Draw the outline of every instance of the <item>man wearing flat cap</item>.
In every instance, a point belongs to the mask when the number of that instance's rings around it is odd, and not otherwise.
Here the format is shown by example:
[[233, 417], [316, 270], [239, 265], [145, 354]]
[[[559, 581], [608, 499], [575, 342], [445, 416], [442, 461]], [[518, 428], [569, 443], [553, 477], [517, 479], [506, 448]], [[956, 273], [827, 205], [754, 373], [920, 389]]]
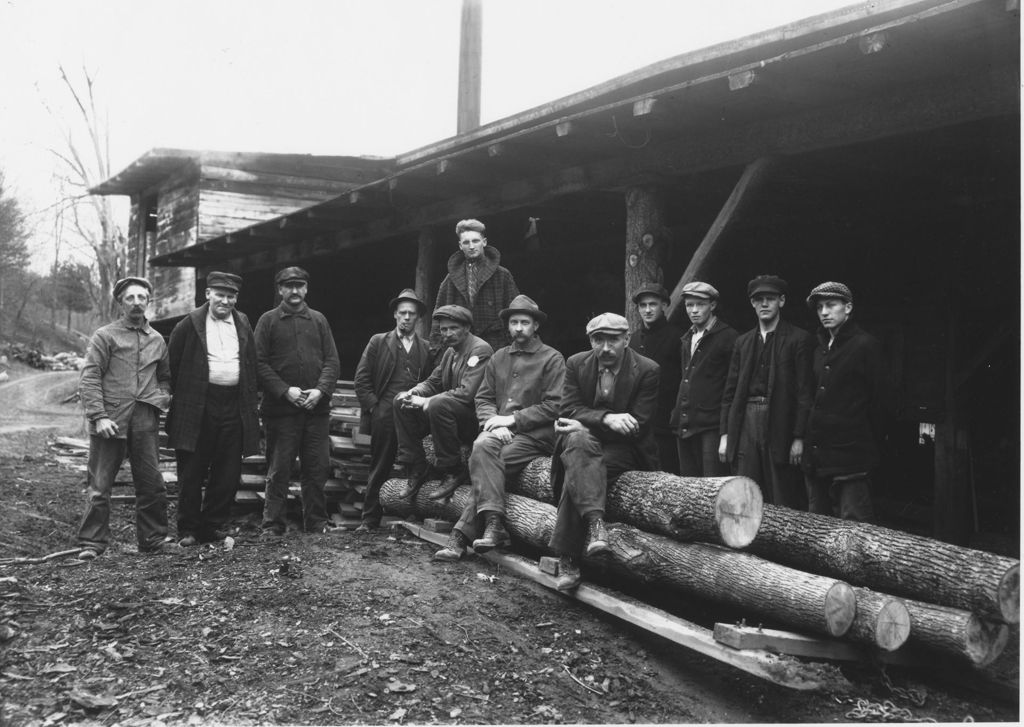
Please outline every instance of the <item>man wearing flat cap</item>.
[[681, 378], [681, 365], [680, 342], [683, 331], [665, 318], [670, 299], [669, 293], [661, 284], [645, 282], [631, 298], [636, 306], [641, 320], [640, 326], [630, 335], [629, 347], [638, 353], [657, 362], [660, 368], [660, 379], [658, 407], [653, 424], [655, 440], [658, 444], [659, 455], [662, 471], [679, 474], [677, 439], [669, 424], [671, 413], [674, 407]]
[[435, 304], [435, 310], [447, 305], [457, 305], [468, 309], [472, 313], [474, 334], [488, 342], [496, 350], [508, 344], [505, 328], [499, 317], [499, 311], [507, 307], [519, 292], [511, 272], [500, 264], [501, 256], [498, 250], [488, 244], [483, 223], [474, 218], [458, 221], [455, 231], [458, 239], [459, 250], [451, 255], [447, 264], [448, 273], [439, 286]]
[[259, 452], [259, 423], [257, 413], [256, 353], [252, 329], [246, 315], [235, 309], [242, 281], [238, 275], [225, 272], [210, 272], [206, 279], [205, 302], [176, 324], [169, 338], [169, 356], [173, 399], [167, 419], [168, 446], [175, 448], [179, 488], [177, 523], [179, 545], [186, 547], [223, 539], [240, 478], [242, 458]]
[[874, 516], [870, 487], [870, 475], [881, 459], [881, 443], [888, 420], [894, 413], [896, 393], [891, 383], [880, 342], [852, 321], [853, 294], [847, 285], [831, 281], [820, 284], [810, 292], [806, 302], [816, 312], [821, 325], [817, 332], [817, 343], [812, 356], [814, 393], [809, 415], [802, 463], [810, 512], [869, 522]]
[[682, 298], [691, 326], [684, 334], [681, 340], [682, 377], [670, 423], [677, 433], [680, 475], [692, 477], [715, 477], [729, 474], [728, 469], [719, 459], [720, 421], [722, 398], [732, 350], [738, 333], [715, 315], [720, 292], [706, 282], [695, 281], [686, 284], [682, 291]]
[[278, 272], [274, 278], [282, 303], [261, 316], [255, 330], [257, 373], [263, 392], [261, 410], [267, 434], [268, 469], [261, 537], [269, 541], [279, 540], [287, 530], [286, 503], [290, 473], [296, 455], [300, 460], [303, 527], [307, 533], [326, 533], [333, 529], [327, 518], [324, 487], [330, 468], [329, 416], [331, 399], [340, 371], [339, 357], [329, 323], [324, 315], [307, 305], [309, 273], [301, 267], [288, 267]]
[[[561, 354], [541, 341], [537, 331], [548, 317], [530, 297], [519, 294], [501, 314], [513, 343], [496, 351], [484, 368], [483, 379], [475, 398], [476, 416], [482, 430], [474, 442], [469, 464], [471, 495], [445, 546], [434, 555], [438, 560], [459, 560], [470, 542], [477, 553], [510, 545], [511, 540], [505, 526], [505, 484], [508, 478], [516, 475], [535, 458], [551, 455], [554, 444], [554, 421], [559, 416], [565, 372], [565, 362]], [[476, 538], [481, 524], [485, 525], [482, 537]]]
[[813, 391], [811, 381], [811, 356], [814, 345], [810, 334], [782, 319], [781, 312], [786, 302], [787, 282], [775, 275], [761, 275], [748, 282], [747, 294], [758, 321], [756, 328], [739, 336], [734, 345], [722, 401], [720, 428], [719, 456], [736, 474], [752, 478], [761, 488], [765, 502], [795, 509], [804, 509], [805, 495], [800, 468], [802, 461], [807, 420]]
[[110, 541], [110, 495], [115, 477], [126, 455], [129, 459], [136, 496], [136, 537], [139, 551], [145, 553], [159, 552], [164, 548], [168, 529], [166, 488], [158, 466], [158, 433], [160, 412], [166, 410], [170, 400], [170, 374], [166, 343], [148, 323], [145, 315], [152, 295], [152, 285], [144, 278], [128, 277], [115, 282], [113, 293], [123, 312], [120, 319], [95, 331], [90, 341], [80, 377], [80, 396], [88, 422], [90, 441], [88, 465], [88, 504], [77, 534], [80, 560], [92, 560], [107, 549]]
[[427, 341], [416, 332], [416, 326], [421, 316], [426, 313], [426, 306], [413, 290], [408, 288], [401, 291], [389, 304], [396, 326], [391, 331], [375, 334], [370, 339], [359, 361], [354, 378], [354, 386], [361, 408], [360, 432], [371, 434], [371, 465], [362, 513], [362, 521], [357, 532], [368, 532], [378, 527], [382, 516], [379, 494], [381, 486], [390, 477], [396, 456], [398, 443], [393, 410], [394, 399], [398, 394], [409, 390], [430, 373], [432, 361]]
[[572, 590], [580, 583], [579, 560], [581, 556], [593, 556], [608, 550], [608, 537], [604, 520], [607, 488], [624, 470], [659, 470], [658, 454], [652, 423], [656, 412], [659, 383], [659, 364], [628, 349], [628, 323], [622, 315], [604, 313], [592, 319], [586, 328], [592, 350], [575, 354], [567, 360], [561, 417], [556, 420], [555, 431], [558, 436], [552, 461], [552, 481], [557, 507], [556, 523], [549, 545], [560, 557], [557, 589]]
[[471, 444], [478, 432], [474, 400], [483, 378], [484, 369], [493, 350], [487, 342], [469, 332], [474, 318], [468, 309], [455, 305], [446, 305], [435, 310], [432, 317], [438, 323], [441, 339], [446, 348], [439, 362], [427, 379], [395, 397], [395, 425], [398, 435], [398, 460], [404, 467], [407, 480], [401, 497], [413, 497], [430, 475], [422, 440], [428, 434], [432, 435], [436, 471], [443, 477], [441, 490], [431, 495], [435, 499], [444, 499], [468, 479], [461, 458], [461, 446]]

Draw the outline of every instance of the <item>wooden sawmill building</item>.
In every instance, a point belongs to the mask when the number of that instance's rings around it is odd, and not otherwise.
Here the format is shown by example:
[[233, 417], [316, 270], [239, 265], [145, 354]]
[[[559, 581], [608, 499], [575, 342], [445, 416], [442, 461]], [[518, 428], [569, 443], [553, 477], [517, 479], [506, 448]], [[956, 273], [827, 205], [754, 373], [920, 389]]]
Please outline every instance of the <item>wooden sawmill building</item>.
[[569, 96], [390, 159], [232, 154], [155, 150], [92, 191], [131, 196], [131, 270], [156, 280], [157, 324], [164, 331], [202, 298], [203, 280], [210, 269], [231, 270], [246, 277], [238, 306], [253, 318], [276, 304], [272, 275], [287, 264], [305, 265], [312, 273], [309, 302], [330, 319], [342, 359], [342, 376], [350, 379], [367, 337], [392, 325], [386, 303], [401, 287], [414, 286], [431, 301], [455, 246], [454, 225], [460, 218], [480, 217], [522, 291], [534, 297], [551, 317], [541, 335], [567, 355], [585, 347], [584, 324], [596, 312], [623, 311], [631, 291], [646, 280], [661, 279], [673, 294], [673, 316], [685, 320], [678, 297], [683, 283], [697, 278], [721, 290], [720, 315], [740, 331], [756, 324], [745, 295], [747, 279], [762, 273], [780, 274], [791, 284], [784, 316], [810, 330], [817, 324], [803, 297], [818, 282], [841, 279], [854, 290], [856, 319], [883, 342], [904, 403], [875, 486], [886, 517], [958, 543], [994, 531], [1016, 545], [1019, 536], [1020, 226], [1019, 10], [1017, 0], [893, 0], [861, 4], [665, 60]]

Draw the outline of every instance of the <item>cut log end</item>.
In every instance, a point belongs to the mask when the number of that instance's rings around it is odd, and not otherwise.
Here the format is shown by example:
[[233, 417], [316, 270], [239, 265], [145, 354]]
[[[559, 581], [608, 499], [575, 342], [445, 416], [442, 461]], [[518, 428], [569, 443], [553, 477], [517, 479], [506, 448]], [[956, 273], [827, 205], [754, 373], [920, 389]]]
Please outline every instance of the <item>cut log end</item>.
[[876, 645], [881, 649], [888, 651], [893, 651], [901, 647], [909, 638], [911, 627], [911, 620], [909, 612], [904, 603], [897, 599], [889, 599], [883, 605], [876, 619], [875, 638]]
[[760, 489], [754, 481], [746, 477], [732, 477], [722, 484], [715, 500], [714, 508], [715, 518], [723, 544], [733, 548], [744, 548], [754, 540], [760, 527], [763, 510], [763, 497]]
[[1011, 567], [1003, 576], [999, 584], [997, 597], [1003, 619], [1007, 624], [1017, 624], [1020, 620], [1019, 591], [1019, 563]]
[[1009, 635], [1009, 628], [1004, 624], [1000, 624], [983, 620], [972, 614], [967, 625], [965, 653], [973, 665], [980, 668], [990, 664], [1001, 655], [1007, 644]]
[[847, 633], [853, 622], [856, 612], [856, 596], [852, 587], [842, 581], [836, 581], [825, 595], [824, 611], [826, 620], [826, 626], [829, 634], [838, 637]]

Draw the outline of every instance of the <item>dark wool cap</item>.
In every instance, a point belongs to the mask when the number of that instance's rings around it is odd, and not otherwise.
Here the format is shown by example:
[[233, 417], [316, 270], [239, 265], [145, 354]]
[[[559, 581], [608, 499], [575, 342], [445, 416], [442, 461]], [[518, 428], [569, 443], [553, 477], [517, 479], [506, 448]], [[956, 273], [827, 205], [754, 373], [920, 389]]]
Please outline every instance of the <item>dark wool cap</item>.
[[840, 299], [848, 303], [853, 303], [852, 291], [844, 284], [837, 282], [829, 281], [816, 286], [810, 293], [807, 298], [807, 305], [814, 308], [817, 300], [822, 298], [829, 299]]
[[413, 302], [417, 307], [421, 316], [426, 312], [427, 306], [417, 295], [413, 289], [407, 288], [401, 291], [397, 296], [390, 301], [389, 306], [391, 311], [394, 311], [399, 303], [406, 301]]
[[231, 273], [214, 271], [208, 274], [205, 285], [209, 288], [219, 288], [229, 290], [237, 293], [241, 290], [242, 278], [235, 274]]
[[467, 309], [461, 306], [455, 305], [445, 305], [436, 309], [432, 315], [432, 319], [449, 319], [465, 325], [471, 326], [473, 322], [472, 313]]
[[762, 293], [771, 293], [782, 296], [786, 294], [788, 287], [787, 282], [778, 276], [770, 275], [760, 275], [748, 282], [748, 299]]
[[586, 326], [586, 334], [589, 336], [599, 333], [611, 334], [614, 335], [628, 333], [629, 329], [628, 321], [622, 316], [614, 313], [606, 312], [591, 319]]
[[520, 313], [530, 315], [537, 322], [542, 323], [547, 320], [547, 316], [531, 298], [525, 295], [520, 294], [511, 301], [509, 307], [500, 311], [499, 316], [507, 325], [508, 320], [513, 314]]
[[146, 288], [149, 294], [152, 295], [153, 289], [152, 285], [147, 279], [139, 277], [130, 276], [118, 280], [114, 285], [112, 293], [115, 300], [119, 299], [123, 291], [130, 285], [138, 285]]
[[655, 295], [667, 303], [670, 301], [670, 296], [667, 290], [660, 284], [647, 282], [643, 284], [632, 297], [632, 302], [637, 305], [641, 297], [645, 295]]
[[304, 282], [309, 282], [309, 274], [304, 268], [293, 266], [280, 270], [275, 276], [275, 284], [278, 285], [294, 280]]

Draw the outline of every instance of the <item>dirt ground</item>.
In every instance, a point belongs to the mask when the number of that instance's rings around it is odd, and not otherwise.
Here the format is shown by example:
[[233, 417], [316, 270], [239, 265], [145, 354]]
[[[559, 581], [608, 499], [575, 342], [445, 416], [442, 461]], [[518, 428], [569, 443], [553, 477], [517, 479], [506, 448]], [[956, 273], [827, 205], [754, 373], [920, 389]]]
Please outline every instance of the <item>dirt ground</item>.
[[[867, 665], [840, 666], [850, 686], [827, 693], [796, 692], [763, 681], [645, 633], [474, 557], [452, 565], [429, 561], [436, 547], [397, 530], [310, 536], [290, 531], [281, 545], [257, 544], [258, 513], [238, 511], [232, 547], [173, 548], [167, 555], [140, 555], [135, 547], [132, 505], [113, 505], [114, 547], [89, 565], [65, 557], [40, 564], [0, 566], [0, 725], [104, 724], [408, 724], [852, 722], [860, 698], [862, 720], [1017, 721], [1018, 705], [945, 684], [919, 672]], [[73, 387], [76, 375], [55, 373], [0, 386], [0, 559], [42, 556], [74, 547], [74, 532], [84, 499], [84, 475], [76, 466], [56, 463], [46, 444], [55, 433], [83, 436], [75, 408], [58, 404]]]

